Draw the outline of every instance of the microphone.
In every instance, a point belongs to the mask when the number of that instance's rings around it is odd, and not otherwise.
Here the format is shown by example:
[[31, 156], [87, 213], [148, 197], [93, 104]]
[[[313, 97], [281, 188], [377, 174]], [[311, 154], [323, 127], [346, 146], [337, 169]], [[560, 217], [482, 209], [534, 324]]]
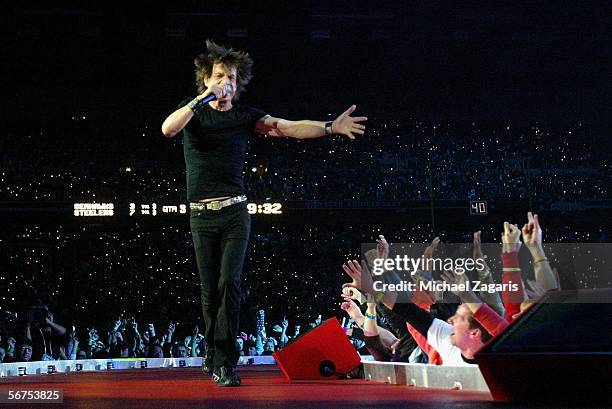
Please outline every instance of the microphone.
[[216, 95], [213, 93], [210, 94], [203, 98], [198, 101], [198, 105], [202, 105], [210, 102], [216, 100]]

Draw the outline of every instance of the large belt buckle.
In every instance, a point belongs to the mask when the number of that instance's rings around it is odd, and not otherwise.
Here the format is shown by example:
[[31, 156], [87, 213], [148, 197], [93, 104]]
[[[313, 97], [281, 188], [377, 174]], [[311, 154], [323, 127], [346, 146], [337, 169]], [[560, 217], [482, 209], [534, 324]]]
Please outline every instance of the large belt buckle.
[[206, 207], [209, 211], [210, 210], [216, 211], [221, 210], [222, 206], [220, 201], [212, 201], [207, 203], [206, 202]]

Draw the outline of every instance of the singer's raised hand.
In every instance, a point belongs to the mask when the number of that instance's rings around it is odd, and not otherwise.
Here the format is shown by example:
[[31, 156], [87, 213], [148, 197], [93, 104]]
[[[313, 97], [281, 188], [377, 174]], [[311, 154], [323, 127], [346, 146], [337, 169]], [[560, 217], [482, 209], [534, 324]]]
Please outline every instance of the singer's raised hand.
[[367, 121], [367, 117], [363, 116], [357, 117], [353, 117], [349, 116], [356, 110], [356, 105], [351, 105], [346, 111], [341, 114], [333, 121], [331, 131], [332, 133], [346, 135], [349, 139], [354, 140], [355, 138], [355, 134], [364, 135], [365, 126], [360, 123], [361, 122]]
[[220, 99], [224, 97], [227, 93], [227, 90], [225, 86], [221, 84], [211, 83], [210, 83], [205, 91], [201, 94], [196, 97], [199, 101], [200, 100], [206, 97], [211, 94], [215, 95], [216, 99]]

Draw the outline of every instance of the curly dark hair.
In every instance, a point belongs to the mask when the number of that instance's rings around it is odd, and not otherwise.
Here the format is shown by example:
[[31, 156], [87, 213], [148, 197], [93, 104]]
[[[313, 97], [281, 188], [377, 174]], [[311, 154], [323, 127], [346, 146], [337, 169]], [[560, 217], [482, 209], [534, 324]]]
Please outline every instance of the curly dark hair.
[[237, 89], [234, 99], [237, 99], [240, 94], [245, 88], [252, 78], [252, 71], [253, 61], [248, 53], [219, 45], [210, 40], [206, 40], [207, 54], [201, 54], [196, 57], [194, 63], [195, 67], [196, 86], [199, 94], [203, 93], [207, 88], [204, 82], [204, 78], [209, 78], [212, 74], [214, 64], [218, 63], [222, 63], [229, 68], [235, 67], [237, 72]]

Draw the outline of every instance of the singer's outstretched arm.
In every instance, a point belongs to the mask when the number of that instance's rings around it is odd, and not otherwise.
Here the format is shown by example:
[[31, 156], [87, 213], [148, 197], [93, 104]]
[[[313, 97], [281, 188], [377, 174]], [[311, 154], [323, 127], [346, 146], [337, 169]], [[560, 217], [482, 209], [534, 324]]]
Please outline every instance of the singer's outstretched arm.
[[281, 137], [285, 136], [300, 139], [304, 139], [321, 137], [330, 134], [341, 134], [355, 140], [355, 134], [364, 135], [365, 125], [359, 123], [366, 121], [368, 117], [353, 117], [349, 115], [355, 111], [356, 106], [352, 105], [332, 122], [330, 126], [326, 127], [327, 122], [307, 120], [292, 121], [270, 116], [266, 116], [256, 123], [256, 132], [265, 135]]

